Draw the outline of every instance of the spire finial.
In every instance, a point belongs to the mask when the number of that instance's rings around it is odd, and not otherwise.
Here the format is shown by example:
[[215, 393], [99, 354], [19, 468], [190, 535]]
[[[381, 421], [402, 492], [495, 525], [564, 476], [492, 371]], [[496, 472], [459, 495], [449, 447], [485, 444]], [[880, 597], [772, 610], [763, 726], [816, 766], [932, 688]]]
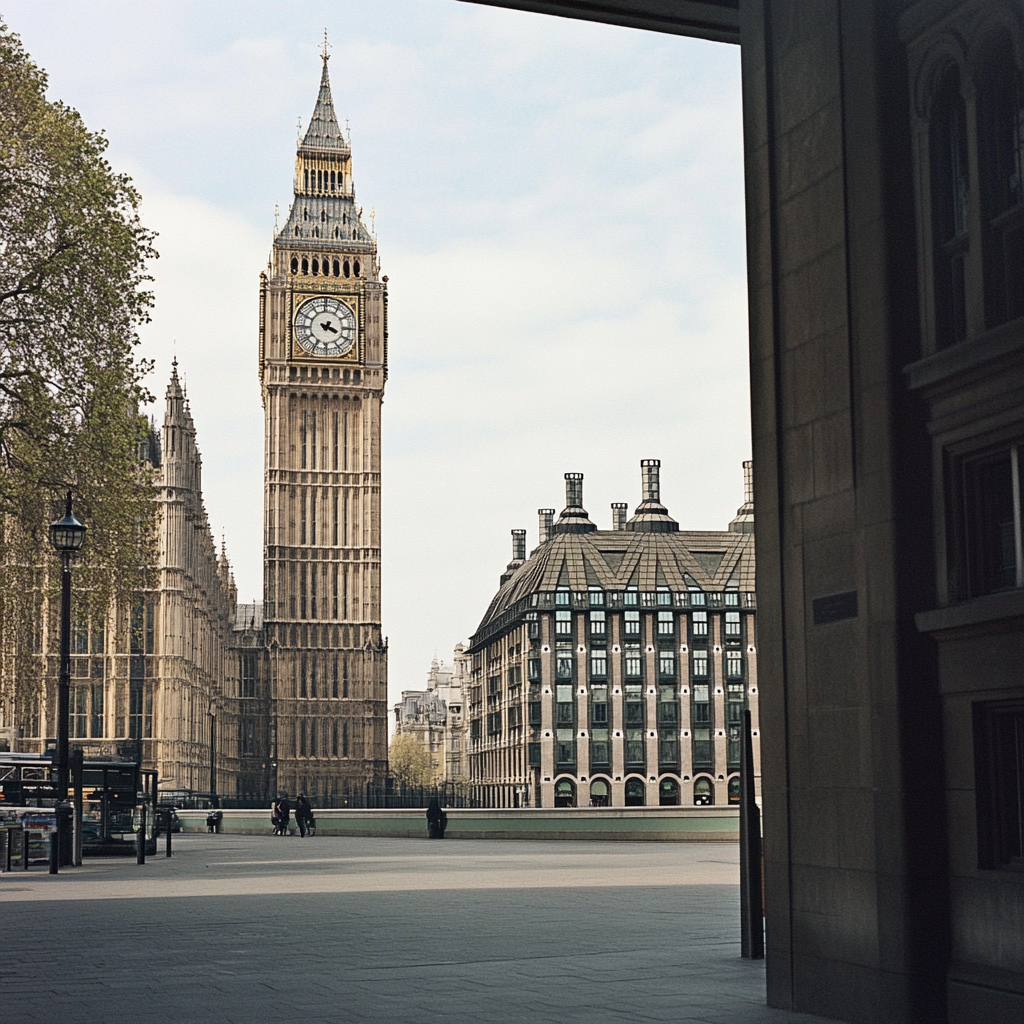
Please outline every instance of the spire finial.
[[330, 54], [329, 51], [331, 47], [328, 41], [328, 36], [327, 29], [325, 26], [323, 42], [321, 50], [321, 56], [325, 66], [330, 58]]

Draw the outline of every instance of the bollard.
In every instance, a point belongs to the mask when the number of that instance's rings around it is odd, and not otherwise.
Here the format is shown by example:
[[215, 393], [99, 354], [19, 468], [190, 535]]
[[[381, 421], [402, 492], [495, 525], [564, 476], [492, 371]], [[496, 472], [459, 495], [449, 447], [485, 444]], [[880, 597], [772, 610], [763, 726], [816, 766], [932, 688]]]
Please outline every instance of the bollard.
[[29, 868], [29, 846], [28, 833], [24, 828], [21, 830], [22, 854], [22, 869], [27, 872]]
[[140, 813], [139, 829], [137, 835], [137, 864], [144, 865], [146, 861], [146, 804], [141, 804]]
[[3, 829], [4, 840], [3, 845], [3, 866], [2, 870], [6, 873], [11, 872], [12, 850], [12, 833], [10, 829]]
[[172, 833], [170, 816], [168, 815], [166, 820], [167, 824], [165, 856], [168, 858], [172, 858]]
[[50, 836], [49, 859], [49, 874], [54, 875], [58, 874], [59, 870], [61, 842], [60, 841], [60, 828], [56, 826]]

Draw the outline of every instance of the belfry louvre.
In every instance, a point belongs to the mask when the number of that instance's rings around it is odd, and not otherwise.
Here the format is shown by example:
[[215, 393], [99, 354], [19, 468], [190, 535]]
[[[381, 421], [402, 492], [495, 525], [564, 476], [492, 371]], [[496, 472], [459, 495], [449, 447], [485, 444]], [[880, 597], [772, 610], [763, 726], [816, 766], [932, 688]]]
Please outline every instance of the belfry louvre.
[[566, 474], [566, 507], [555, 522], [553, 509], [540, 509], [540, 544], [527, 560], [524, 530], [513, 531], [513, 555], [497, 593], [471, 641], [472, 671], [467, 711], [470, 782], [475, 799], [488, 806], [626, 806], [738, 802], [741, 712], [752, 710], [755, 762], [759, 765], [759, 743], [751, 463], [746, 463], [746, 501], [726, 531], [681, 531], [660, 501], [658, 460], [643, 461], [643, 501], [627, 523], [624, 504], [612, 505], [613, 530], [599, 531], [583, 507], [582, 474]]

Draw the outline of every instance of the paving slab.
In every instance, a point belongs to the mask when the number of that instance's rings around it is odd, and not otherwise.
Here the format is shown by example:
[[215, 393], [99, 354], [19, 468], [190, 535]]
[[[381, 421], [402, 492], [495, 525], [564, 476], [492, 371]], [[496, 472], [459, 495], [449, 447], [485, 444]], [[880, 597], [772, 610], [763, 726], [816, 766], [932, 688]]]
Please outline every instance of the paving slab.
[[185, 835], [175, 838], [173, 858], [96, 859], [52, 877], [41, 867], [0, 875], [0, 1008], [8, 1022], [60, 1021], [64, 1024], [167, 1024], [171, 1021], [313, 1021], [342, 1024], [626, 1024], [654, 1022], [689, 1024], [824, 1024], [824, 1019], [765, 1007], [763, 965], [739, 957], [738, 854], [735, 844], [665, 844], [546, 841], [433, 841], [372, 838]]

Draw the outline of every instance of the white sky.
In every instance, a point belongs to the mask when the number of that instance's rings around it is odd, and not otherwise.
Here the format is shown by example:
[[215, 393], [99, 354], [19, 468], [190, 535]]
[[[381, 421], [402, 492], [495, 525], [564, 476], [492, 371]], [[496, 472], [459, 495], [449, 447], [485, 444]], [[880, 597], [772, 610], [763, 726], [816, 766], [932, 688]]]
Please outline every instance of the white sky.
[[609, 528], [611, 501], [640, 502], [640, 458], [661, 458], [663, 500], [685, 529], [723, 529], [743, 499], [741, 463], [750, 453], [739, 48], [441, 0], [335, 0], [319, 5], [290, 2], [75, 2], [6, 0], [3, 16], [50, 78], [50, 96], [78, 109], [89, 127], [108, 133], [112, 166], [131, 175], [144, 195], [143, 220], [158, 232], [154, 320], [143, 331], [143, 354], [157, 361], [151, 384], [159, 420], [173, 354], [185, 376], [203, 458], [206, 505], [218, 544], [223, 530], [243, 602], [262, 594], [262, 417], [257, 374], [257, 277], [266, 264], [276, 202], [284, 215], [290, 201], [298, 116], [307, 124], [316, 98], [324, 24], [332, 41], [331, 78], [337, 115], [350, 120], [357, 199], [376, 219], [383, 272], [389, 276], [391, 369], [383, 412], [383, 624], [390, 641], [390, 694], [421, 686], [433, 654], [449, 661], [453, 645], [474, 632], [510, 556], [510, 529], [526, 527], [533, 548], [538, 506], [564, 507], [563, 472], [585, 472], [584, 504], [600, 528]]

